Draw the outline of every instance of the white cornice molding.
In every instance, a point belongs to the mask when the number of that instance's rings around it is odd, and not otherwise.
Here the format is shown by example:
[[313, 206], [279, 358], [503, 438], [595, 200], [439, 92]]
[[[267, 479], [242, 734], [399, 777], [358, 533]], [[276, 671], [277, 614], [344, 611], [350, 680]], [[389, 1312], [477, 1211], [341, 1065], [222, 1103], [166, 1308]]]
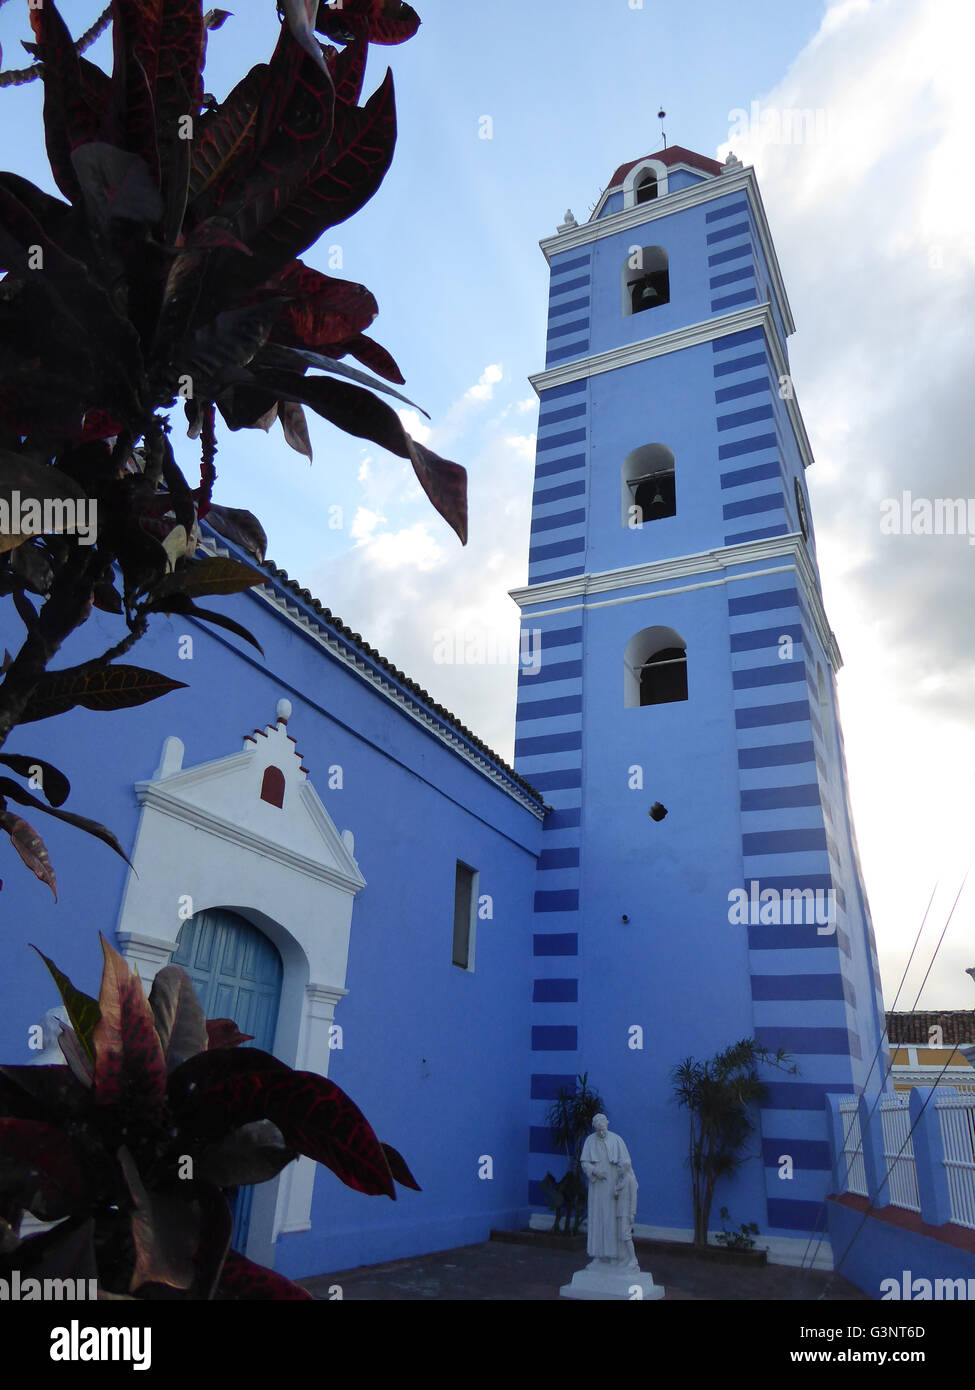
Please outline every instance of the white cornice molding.
[[[541, 820], [546, 816], [546, 808], [509, 779], [506, 775], [470, 748], [439, 719], [371, 669], [364, 659], [356, 657], [344, 647], [338, 636], [332, 636], [311, 619], [293, 602], [279, 595], [270, 580], [265, 585], [252, 587], [248, 592], [258, 597], [310, 636], [348, 669], [376, 690], [502, 790]], [[229, 555], [228, 550], [204, 537], [200, 547], [209, 555]]]
[[[802, 537], [797, 533], [639, 565], [531, 585], [510, 591], [510, 595], [523, 611], [530, 608], [526, 620], [578, 609], [586, 610], [628, 602], [671, 596], [682, 592], [794, 570], [798, 577], [800, 589], [808, 604], [814, 630], [834, 671], [840, 670], [843, 660], [825, 613], [817, 575]], [[698, 582], [596, 602], [585, 602], [588, 596], [635, 588], [643, 590], [661, 582], [696, 578]], [[787, 563], [731, 574], [725, 572], [740, 565], [760, 565], [777, 560]], [[700, 580], [701, 575], [721, 573], [720, 579]], [[557, 605], [538, 610], [540, 604]]]
[[[624, 345], [537, 373], [528, 378], [537, 394], [550, 388], [633, 365], [755, 327], [762, 327], [776, 379], [790, 376], [788, 365], [779, 342], [769, 304], [767, 302], [699, 322], [631, 344]], [[810, 467], [814, 461], [810, 443], [793, 389], [783, 400], [792, 425], [804, 468]]]
[[[365, 880], [343, 846], [346, 868], [340, 869], [290, 849], [286, 846], [234, 823], [175, 794], [157, 782], [144, 781], [134, 784], [139, 804], [232, 843], [252, 853], [277, 862], [289, 869], [332, 885], [354, 895], [365, 886]], [[338, 836], [338, 845], [343, 843]]]
[[637, 228], [645, 224], [729, 194], [742, 192], [746, 194], [788, 336], [795, 332], [795, 326], [753, 167], [749, 166], [738, 171], [713, 176], [690, 187], [670, 192], [660, 198], [542, 239], [539, 244], [549, 263], [554, 255], [586, 246], [598, 240]]

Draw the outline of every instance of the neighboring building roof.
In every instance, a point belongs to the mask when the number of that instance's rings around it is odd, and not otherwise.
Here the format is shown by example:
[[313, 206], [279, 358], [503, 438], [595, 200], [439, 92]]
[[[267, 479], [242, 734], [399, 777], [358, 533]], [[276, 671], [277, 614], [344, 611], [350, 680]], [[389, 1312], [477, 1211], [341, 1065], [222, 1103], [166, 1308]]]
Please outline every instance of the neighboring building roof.
[[942, 1041], [944, 1045], [967, 1044], [975, 1043], [975, 1010], [888, 1012], [886, 1018], [889, 1044], [930, 1046], [930, 1029], [936, 1026], [942, 1028]]
[[643, 156], [622, 165], [618, 168], [607, 186], [607, 190], [621, 186], [627, 175], [634, 167], [647, 159], [653, 159], [669, 167], [679, 164], [686, 164], [712, 175], [720, 174], [723, 167], [718, 161], [701, 155], [680, 146], [672, 145], [651, 155]]
[[[492, 762], [513, 782], [532, 798], [540, 808], [546, 807], [542, 795], [452, 714], [437, 702], [421, 687], [365, 642], [359, 633], [355, 633], [305, 588], [300, 587], [286, 572], [269, 560], [259, 564], [253, 555], [246, 555], [247, 562], [262, 570], [268, 575], [270, 583], [279, 590], [286, 590], [309, 606], [328, 627], [393, 679], [419, 701], [423, 702], [440, 720]], [[240, 549], [219, 532], [206, 527], [207, 537], [216, 546]]]

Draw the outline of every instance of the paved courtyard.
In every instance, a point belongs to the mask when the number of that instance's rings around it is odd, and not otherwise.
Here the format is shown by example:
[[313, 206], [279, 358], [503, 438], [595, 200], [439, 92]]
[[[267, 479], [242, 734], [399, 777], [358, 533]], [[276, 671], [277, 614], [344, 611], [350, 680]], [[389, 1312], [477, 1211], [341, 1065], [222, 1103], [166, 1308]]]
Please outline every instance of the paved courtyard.
[[[328, 1300], [332, 1287], [340, 1286], [344, 1301], [546, 1301], [560, 1298], [558, 1291], [587, 1260], [584, 1249], [578, 1252], [514, 1243], [510, 1238], [334, 1273], [300, 1281], [316, 1298]], [[778, 1266], [750, 1267], [716, 1263], [681, 1253], [676, 1255], [649, 1242], [635, 1242], [641, 1267], [666, 1288], [666, 1300], [792, 1301], [825, 1298], [829, 1301], [868, 1301], [866, 1295], [844, 1279], [823, 1271], [810, 1271]]]

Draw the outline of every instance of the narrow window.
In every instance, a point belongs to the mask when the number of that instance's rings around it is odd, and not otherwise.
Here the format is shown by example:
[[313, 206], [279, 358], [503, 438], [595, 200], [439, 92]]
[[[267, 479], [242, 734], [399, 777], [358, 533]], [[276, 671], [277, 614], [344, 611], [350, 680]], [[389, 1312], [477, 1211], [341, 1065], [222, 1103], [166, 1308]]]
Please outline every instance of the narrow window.
[[636, 203], [640, 204], [656, 198], [658, 194], [658, 177], [653, 171], [648, 170], [639, 180], [636, 186]]
[[666, 250], [660, 246], [642, 247], [632, 247], [623, 267], [623, 314], [629, 316], [668, 303], [670, 299], [669, 272], [669, 259]]
[[676, 515], [675, 462], [674, 454], [666, 445], [652, 444], [638, 447], [625, 457], [622, 467], [622, 524], [630, 529], [639, 529], [647, 522]]
[[804, 540], [809, 541], [809, 531], [808, 514], [802, 489], [798, 477], [794, 481], [795, 496], [800, 530]]
[[453, 964], [468, 971], [474, 971], [474, 949], [477, 871], [460, 861], [456, 862], [453, 940]]
[[668, 627], [656, 626], [638, 633], [628, 642], [624, 655], [624, 708], [630, 708], [688, 700], [686, 641], [678, 632]]
[[278, 808], [283, 807], [285, 788], [285, 777], [281, 770], [272, 765], [266, 768], [264, 773], [260, 795], [261, 799]]

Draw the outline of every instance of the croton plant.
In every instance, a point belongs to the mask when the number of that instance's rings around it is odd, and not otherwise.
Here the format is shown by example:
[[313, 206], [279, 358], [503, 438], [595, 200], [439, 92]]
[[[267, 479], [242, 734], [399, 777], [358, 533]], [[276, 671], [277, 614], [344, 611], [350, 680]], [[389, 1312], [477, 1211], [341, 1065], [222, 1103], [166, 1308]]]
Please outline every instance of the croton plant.
[[[0, 499], [10, 520], [0, 528], [0, 599], [7, 596], [11, 654], [0, 642], [0, 747], [14, 727], [73, 709], [113, 710], [155, 699], [180, 683], [121, 661], [158, 612], [193, 616], [254, 640], [237, 622], [196, 600], [242, 591], [265, 577], [248, 564], [196, 553], [203, 519], [263, 561], [265, 533], [250, 512], [213, 505], [218, 417], [230, 431], [280, 425], [288, 445], [311, 458], [306, 409], [407, 459], [433, 505], [466, 541], [466, 471], [411, 439], [392, 403], [403, 377], [390, 354], [366, 333], [378, 310], [365, 286], [327, 274], [300, 259], [326, 230], [346, 220], [372, 198], [390, 165], [396, 130], [392, 74], [360, 105], [369, 44], [397, 44], [415, 34], [420, 19], [402, 0], [281, 0], [281, 33], [269, 62], [257, 64], [221, 102], [204, 92], [203, 71], [208, 35], [231, 18], [223, 9], [204, 12], [200, 0], [112, 0], [113, 65], [111, 75], [81, 56], [54, 0], [26, 2], [44, 94], [46, 148], [59, 198], [14, 173], [0, 173], [0, 460]], [[7, 802], [68, 819], [123, 853], [111, 831], [62, 808], [68, 780], [37, 757], [0, 754], [0, 827], [29, 868], [56, 892], [54, 872], [41, 836]], [[118, 641], [94, 659], [50, 671], [48, 665], [95, 606], [118, 619]], [[200, 449], [199, 476], [186, 477], [171, 448], [171, 412], [179, 409]], [[95, 534], [80, 537], [65, 524], [68, 509], [94, 505]], [[24, 522], [15, 502], [53, 503], [41, 525]]]
[[[293, 1070], [266, 1052], [237, 1045], [250, 1041], [230, 1019], [206, 1020], [187, 972], [169, 965], [156, 974], [148, 998], [138, 977], [103, 937], [104, 969], [98, 1001], [83, 993], [46, 957], [70, 1019], [59, 1040], [66, 1065], [0, 1066], [0, 1277], [96, 1279], [101, 1298], [278, 1299], [310, 1298], [300, 1287], [229, 1248], [234, 1220], [225, 1190], [270, 1180], [300, 1154], [316, 1159], [358, 1192], [395, 1198], [395, 1183], [420, 1190], [399, 1152], [379, 1141], [361, 1111], [335, 1084], [316, 1074]], [[39, 1234], [21, 1236], [24, 1211], [54, 1227]]]

